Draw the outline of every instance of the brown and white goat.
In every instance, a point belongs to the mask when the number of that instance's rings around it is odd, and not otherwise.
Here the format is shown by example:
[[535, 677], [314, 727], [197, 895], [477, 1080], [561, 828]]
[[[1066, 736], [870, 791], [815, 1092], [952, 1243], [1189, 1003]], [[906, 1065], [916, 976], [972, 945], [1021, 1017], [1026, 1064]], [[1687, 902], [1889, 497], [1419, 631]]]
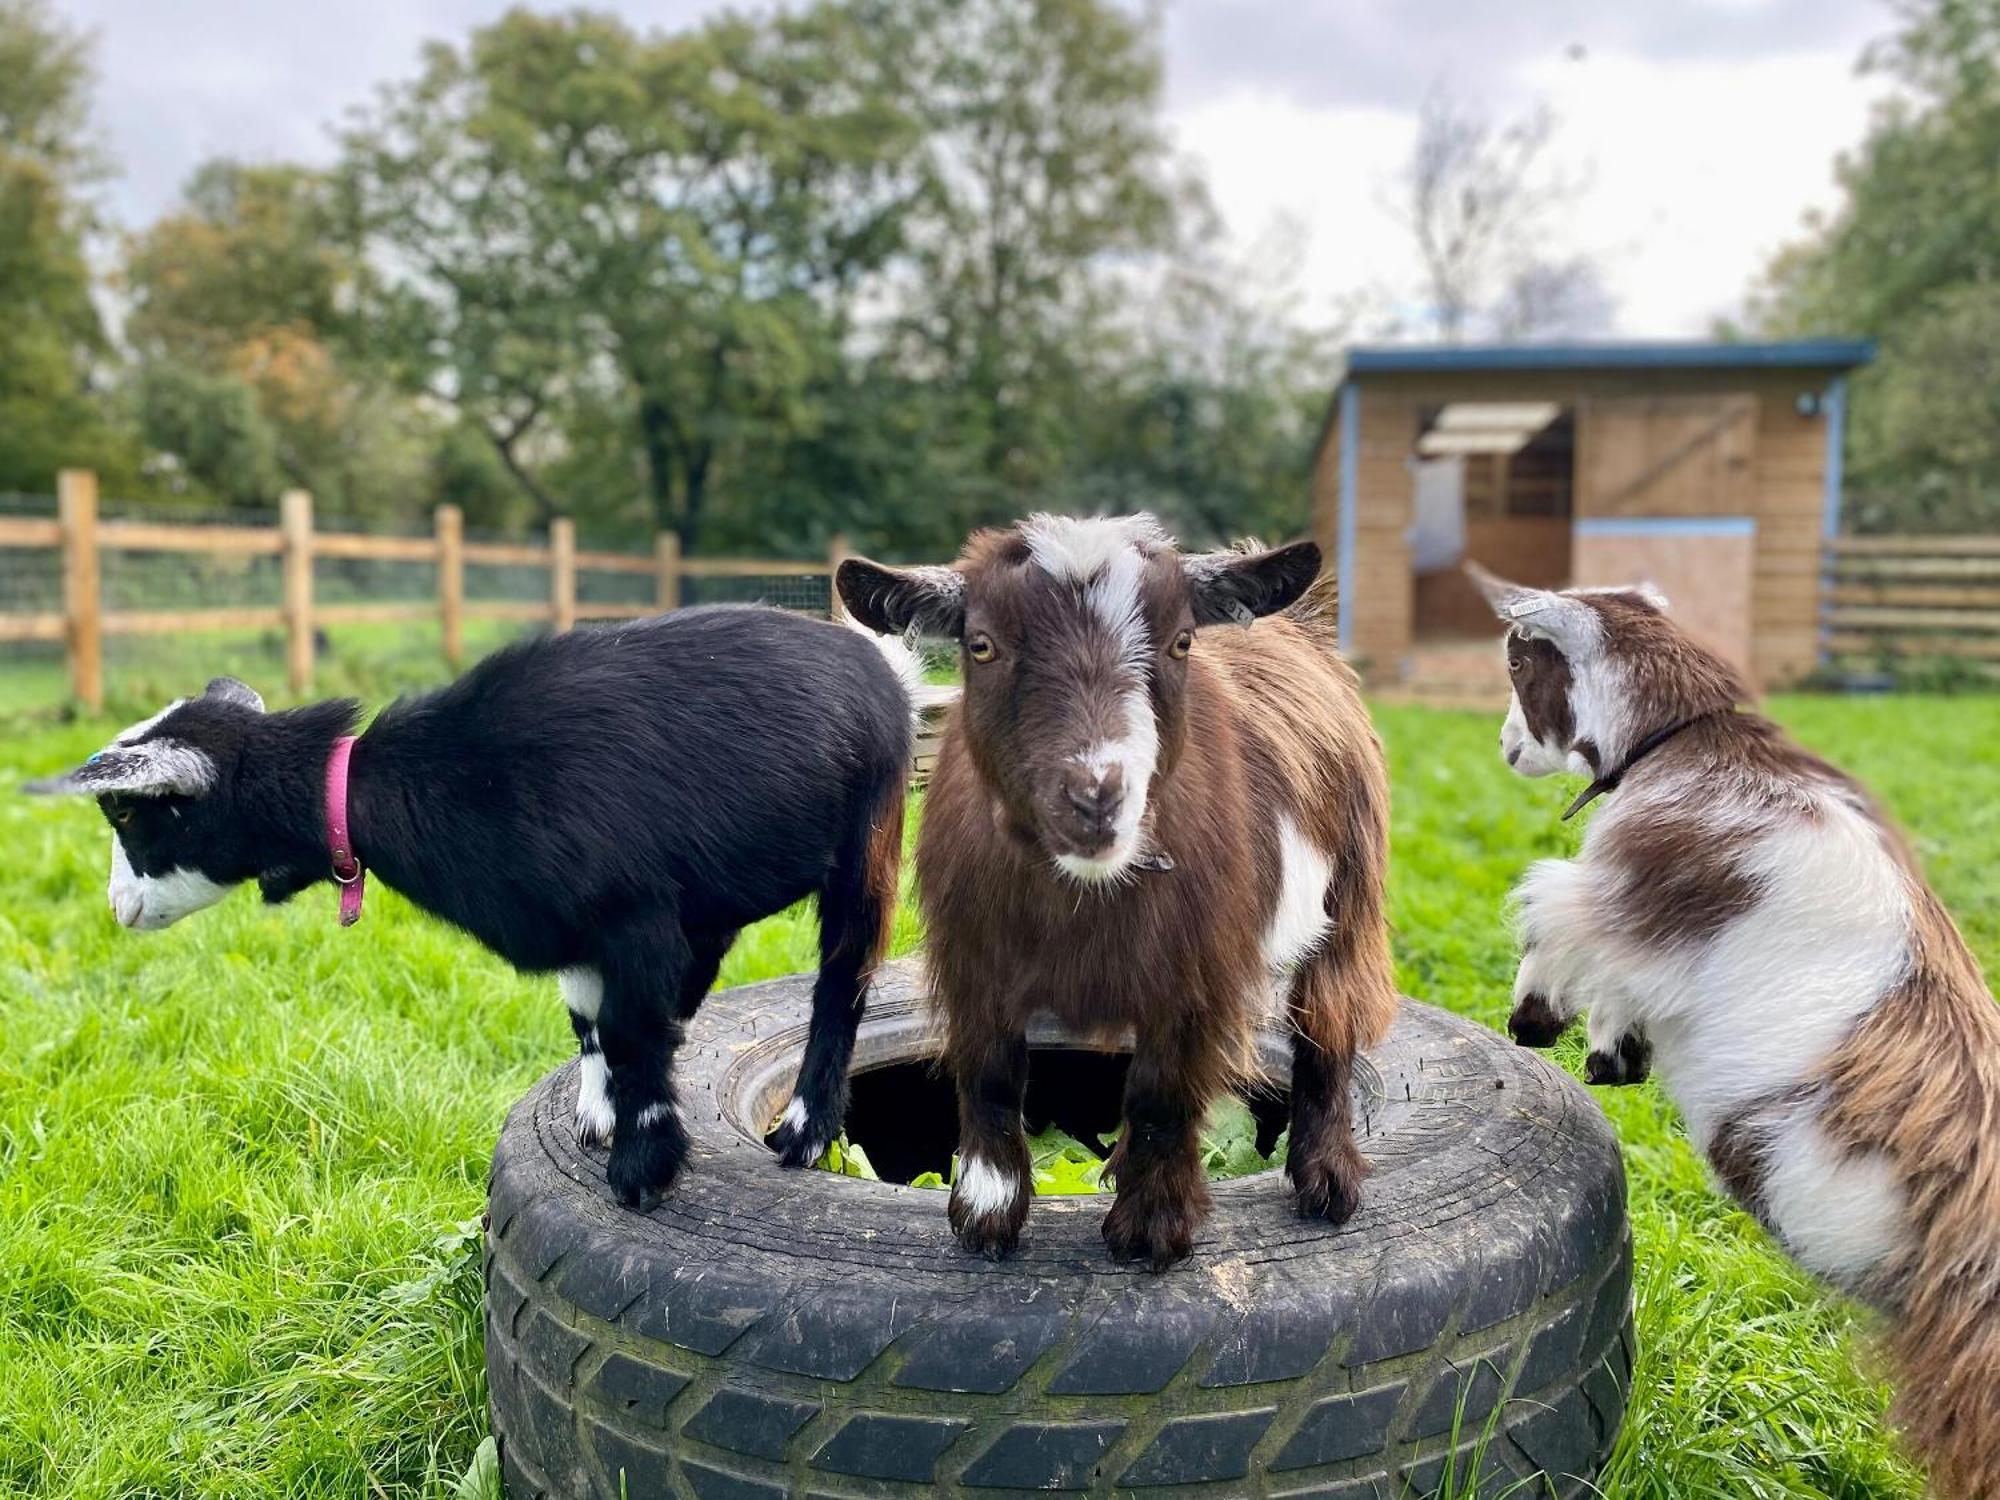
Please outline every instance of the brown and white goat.
[[1506, 760], [1525, 776], [1568, 770], [1594, 777], [1589, 793], [1616, 792], [1589, 826], [1578, 858], [1537, 863], [1517, 889], [1523, 950], [1510, 1028], [1519, 1041], [1547, 1046], [1587, 1008], [1591, 1082], [1636, 1082], [1653, 1063], [1720, 1181], [1806, 1269], [1886, 1310], [1901, 1386], [1898, 1417], [1944, 1495], [2000, 1496], [2000, 1014], [1965, 943], [1923, 878], [1906, 842], [1857, 782], [1790, 742], [1770, 720], [1738, 708], [1748, 695], [1732, 668], [1684, 634], [1647, 592], [1529, 590], [1474, 572], [1508, 630], [1513, 699], [1501, 739]]
[[1039, 516], [1008, 530], [975, 533], [954, 566], [897, 570], [850, 559], [837, 580], [848, 610], [876, 630], [948, 635], [961, 643], [965, 693], [945, 732], [915, 857], [932, 975], [959, 1095], [961, 1167], [950, 1201], [951, 1224], [966, 1247], [998, 1257], [1014, 1248], [1030, 1206], [1030, 1162], [1020, 1114], [1028, 1067], [1027, 1024], [1039, 1012], [1101, 1039], [1134, 1036], [1121, 1139], [1108, 1164], [1118, 1192], [1102, 1230], [1113, 1256], [1162, 1268], [1186, 1256], [1210, 1205], [1197, 1145], [1204, 1112], [1248, 1061], [1252, 1026], [1279, 993], [1294, 1036], [1288, 1169], [1302, 1214], [1341, 1222], [1355, 1210], [1365, 1167], [1352, 1138], [1349, 1091], [1352, 1057], [1386, 1030], [1396, 1007], [1383, 907], [1388, 797], [1382, 754], [1329, 625], [1308, 607], [1291, 612], [1319, 572], [1315, 545], [1184, 557], [1150, 517], [1086, 520]]

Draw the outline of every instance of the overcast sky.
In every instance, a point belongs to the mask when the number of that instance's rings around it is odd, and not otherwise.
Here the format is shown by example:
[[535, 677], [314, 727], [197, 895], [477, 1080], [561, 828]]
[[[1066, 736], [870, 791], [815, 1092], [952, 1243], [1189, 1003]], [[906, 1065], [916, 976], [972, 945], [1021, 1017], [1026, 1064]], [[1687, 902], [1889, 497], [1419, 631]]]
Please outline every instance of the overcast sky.
[[[1545, 100], [1559, 119], [1558, 149], [1570, 174], [1586, 184], [1556, 249], [1597, 254], [1617, 303], [1617, 332], [1630, 335], [1694, 335], [1736, 308], [1752, 276], [1812, 208], [1834, 202], [1833, 160], [1862, 135], [1875, 85], [1854, 74], [1859, 49], [1891, 25], [1883, 0], [1324, 0], [1171, 0], [1166, 13], [1170, 120], [1181, 148], [1199, 161], [1230, 233], [1245, 245], [1297, 230], [1308, 316], [1361, 289], [1394, 303], [1414, 284], [1407, 235], [1388, 208], [1425, 93], [1436, 84], [1503, 116]], [[504, 0], [350, 0], [291, 6], [248, 0], [56, 0], [62, 11], [99, 34], [99, 114], [123, 171], [111, 203], [121, 221], [141, 224], [171, 205], [188, 171], [208, 155], [325, 161], [332, 155], [330, 128], [381, 81], [411, 75], [424, 39], [456, 38], [508, 8]], [[697, 0], [596, 0], [641, 27], [680, 25], [714, 7]]]

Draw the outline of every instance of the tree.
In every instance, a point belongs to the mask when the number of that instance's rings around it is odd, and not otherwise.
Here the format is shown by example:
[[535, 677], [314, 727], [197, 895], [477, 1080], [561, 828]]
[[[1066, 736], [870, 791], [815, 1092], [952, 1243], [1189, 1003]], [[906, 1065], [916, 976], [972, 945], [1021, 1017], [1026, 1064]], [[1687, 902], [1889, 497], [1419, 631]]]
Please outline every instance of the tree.
[[1514, 339], [1597, 333], [1610, 321], [1611, 304], [1594, 263], [1584, 255], [1549, 257], [1543, 251], [1553, 216], [1575, 196], [1576, 187], [1551, 170], [1548, 157], [1556, 120], [1544, 106], [1504, 124], [1458, 103], [1441, 88], [1434, 88], [1421, 108], [1417, 138], [1404, 172], [1404, 214], [1424, 269], [1426, 295], [1439, 338], [1456, 343], [1476, 328]]
[[920, 185], [912, 167], [916, 125], [901, 105], [888, 9], [828, 1], [757, 22], [729, 14], [690, 33], [641, 38], [613, 18], [583, 11], [551, 18], [518, 11], [476, 33], [465, 51], [435, 45], [417, 82], [390, 91], [346, 143], [346, 173], [370, 233], [410, 272], [384, 301], [385, 319], [428, 392], [466, 412], [522, 486], [548, 503], [547, 473], [567, 452], [556, 415], [623, 410], [640, 454], [651, 517], [697, 547], [718, 473], [753, 449], [809, 430], [817, 415], [813, 392], [839, 354], [856, 297], [898, 245], [901, 215]]
[[90, 78], [87, 41], [55, 20], [42, 0], [0, 0], [0, 489], [48, 493], [63, 465], [94, 463], [116, 484], [133, 474], [132, 454], [108, 420], [94, 380], [109, 350], [93, 296], [85, 243], [94, 223], [84, 194], [100, 168], [87, 130]]
[[1303, 230], [1281, 219], [1243, 255], [1218, 255], [1211, 247], [1187, 247], [1146, 309], [1140, 354], [1114, 387], [1115, 398], [1094, 425], [1085, 464], [1087, 483], [1103, 490], [1106, 506], [1146, 505], [1193, 545], [1222, 543], [1247, 535], [1277, 540], [1299, 535], [1309, 526], [1310, 461], [1326, 398], [1326, 373], [1355, 314], [1349, 307], [1332, 327], [1300, 325]]
[[122, 281], [132, 306], [125, 329], [138, 364], [130, 387], [142, 434], [161, 455], [154, 468], [167, 488], [204, 492], [237, 505], [267, 505], [287, 485], [308, 488], [331, 514], [381, 516], [420, 513], [439, 422], [389, 385], [355, 318], [373, 280], [327, 176], [301, 167], [212, 161], [193, 173], [178, 208], [127, 241]]
[[327, 176], [295, 165], [251, 165], [216, 159], [197, 168], [184, 189], [179, 207], [127, 241], [122, 280], [131, 303], [125, 334], [135, 349], [150, 355], [168, 355], [207, 364], [224, 363], [240, 345], [282, 327], [327, 344], [352, 335], [352, 312], [367, 282], [366, 258], [347, 235]]
[[922, 82], [933, 193], [911, 227], [913, 289], [899, 331], [906, 368], [935, 374], [956, 400], [956, 419], [985, 488], [964, 521], [995, 519], [1064, 480], [1079, 441], [1077, 422], [1123, 352], [1131, 331], [1108, 315], [1130, 285], [1116, 273], [1174, 248], [1184, 214], [1202, 207], [1201, 194], [1173, 159], [1161, 117], [1162, 62], [1156, 21], [1102, 0], [949, 0], [934, 7], [911, 65]]
[[1857, 507], [1861, 522], [1875, 526], [2000, 527], [2000, 447], [1995, 444], [1993, 337], [1996, 328], [1995, 289], [2000, 280], [2000, 52], [2000, 0], [1904, 0], [1901, 31], [1863, 56], [1862, 70], [1890, 79], [1894, 87], [1860, 147], [1838, 165], [1843, 201], [1833, 214], [1809, 222], [1806, 236], [1776, 257], [1752, 297], [1752, 323], [1777, 334], [1863, 334], [1880, 340], [1880, 358], [1854, 381], [1849, 472], [1854, 489], [1878, 496]]

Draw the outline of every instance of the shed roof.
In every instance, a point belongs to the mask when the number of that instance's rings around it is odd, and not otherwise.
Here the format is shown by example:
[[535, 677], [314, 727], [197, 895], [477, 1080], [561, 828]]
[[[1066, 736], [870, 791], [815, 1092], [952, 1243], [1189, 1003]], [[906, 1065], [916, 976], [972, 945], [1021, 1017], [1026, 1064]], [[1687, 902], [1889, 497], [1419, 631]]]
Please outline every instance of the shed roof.
[[1772, 342], [1726, 342], [1694, 340], [1546, 344], [1362, 345], [1347, 350], [1335, 389], [1352, 377], [1381, 374], [1637, 371], [1666, 368], [1707, 370], [1804, 368], [1842, 371], [1873, 361], [1875, 345], [1864, 339], [1823, 338]]

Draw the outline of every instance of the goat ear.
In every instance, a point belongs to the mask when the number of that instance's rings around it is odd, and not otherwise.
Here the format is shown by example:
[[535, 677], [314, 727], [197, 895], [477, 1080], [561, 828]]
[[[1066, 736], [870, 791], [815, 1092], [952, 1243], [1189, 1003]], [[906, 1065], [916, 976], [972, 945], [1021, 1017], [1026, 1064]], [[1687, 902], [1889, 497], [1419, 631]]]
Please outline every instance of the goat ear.
[[1526, 587], [1501, 578], [1475, 561], [1467, 559], [1459, 565], [1465, 577], [1475, 585], [1499, 619], [1510, 623], [1542, 607], [1553, 597], [1548, 591]]
[[963, 577], [955, 568], [940, 566], [893, 568], [862, 558], [847, 558], [840, 563], [834, 583], [849, 614], [878, 634], [903, 634], [913, 630], [922, 635], [956, 638], [963, 634], [965, 610]]
[[1650, 579], [1643, 579], [1633, 587], [1632, 591], [1637, 598], [1661, 613], [1666, 613], [1670, 606], [1669, 598], [1661, 588]]
[[1528, 636], [1552, 640], [1567, 653], [1586, 646], [1599, 633], [1598, 616], [1587, 604], [1562, 592], [1523, 586], [1501, 578], [1469, 559], [1460, 565], [1463, 572], [1478, 588], [1502, 623]]
[[175, 794], [195, 797], [209, 790], [216, 783], [216, 764], [206, 752], [179, 740], [154, 739], [127, 746], [115, 746], [96, 754], [80, 766], [64, 774], [27, 783], [23, 790], [36, 795], [82, 794], [96, 796], [119, 792], [145, 796]]
[[1182, 563], [1191, 587], [1193, 612], [1197, 626], [1232, 622], [1245, 624], [1283, 609], [1302, 597], [1320, 572], [1321, 551], [1315, 542], [1304, 541], [1269, 550], [1222, 552], [1189, 556]]
[[204, 692], [205, 698], [244, 707], [256, 713], [264, 713], [265, 702], [257, 692], [241, 680], [227, 676], [220, 676], [210, 680]]

